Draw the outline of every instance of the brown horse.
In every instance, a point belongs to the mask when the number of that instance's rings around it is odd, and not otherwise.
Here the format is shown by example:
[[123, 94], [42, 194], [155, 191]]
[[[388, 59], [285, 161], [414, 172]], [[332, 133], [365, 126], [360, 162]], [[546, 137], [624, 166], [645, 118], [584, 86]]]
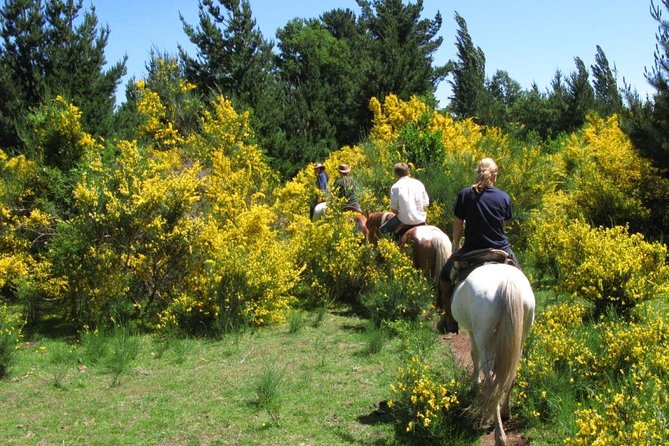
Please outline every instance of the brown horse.
[[411, 244], [414, 266], [424, 272], [432, 281], [436, 289], [439, 283], [439, 278], [441, 270], [452, 252], [452, 244], [449, 237], [438, 227], [429, 225], [421, 225], [409, 229], [401, 238], [399, 242], [400, 246], [407, 244]]
[[[436, 287], [438, 284], [439, 274], [446, 261], [451, 254], [452, 246], [451, 242], [448, 236], [436, 226], [426, 225], [420, 225], [412, 228], [406, 231], [399, 241], [400, 247], [410, 243], [412, 250], [412, 255], [415, 267], [419, 269], [429, 276]], [[395, 214], [391, 212], [374, 212], [367, 215], [367, 223], [368, 239], [370, 243], [376, 243], [382, 235], [379, 229], [383, 224], [392, 218]]]
[[395, 214], [391, 212], [372, 212], [367, 215], [366, 227], [368, 234], [368, 241], [371, 243], [376, 244], [382, 235], [379, 229], [382, 225], [395, 216]]
[[367, 226], [367, 218], [364, 213], [354, 212], [352, 218], [356, 225], [356, 229], [361, 232], [362, 232], [365, 242], [369, 242], [369, 234]]

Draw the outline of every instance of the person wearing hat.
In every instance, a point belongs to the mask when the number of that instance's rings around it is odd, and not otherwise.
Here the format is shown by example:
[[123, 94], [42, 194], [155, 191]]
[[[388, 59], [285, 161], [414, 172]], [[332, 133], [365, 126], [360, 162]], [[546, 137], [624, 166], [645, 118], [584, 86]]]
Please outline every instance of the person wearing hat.
[[413, 227], [425, 224], [427, 215], [426, 210], [429, 204], [429, 198], [423, 183], [417, 179], [411, 177], [409, 168], [407, 164], [403, 162], [399, 162], [394, 165], [394, 172], [397, 180], [392, 186], [390, 192], [390, 207], [395, 216], [389, 220], [379, 228], [380, 232], [384, 234], [391, 235], [394, 240], [399, 240], [404, 232]]
[[[310, 209], [310, 219], [313, 220], [315, 208], [320, 205], [325, 208], [325, 199], [329, 195], [328, 184], [329, 179], [325, 171], [326, 170], [325, 166], [321, 163], [315, 163], [313, 166], [316, 177], [316, 185], [319, 191], [318, 195], [314, 199], [311, 204]], [[324, 209], [321, 210], [324, 212]]]
[[341, 164], [337, 167], [340, 177], [335, 181], [333, 189], [337, 197], [344, 200], [344, 204], [341, 210], [348, 210], [362, 213], [357, 197], [357, 184], [354, 179], [349, 176], [351, 169], [347, 164]]
[[323, 195], [327, 195], [328, 191], [328, 177], [325, 171], [326, 170], [324, 165], [320, 163], [315, 163], [313, 167], [314, 167], [314, 171], [316, 176], [316, 184], [318, 188], [323, 194]]

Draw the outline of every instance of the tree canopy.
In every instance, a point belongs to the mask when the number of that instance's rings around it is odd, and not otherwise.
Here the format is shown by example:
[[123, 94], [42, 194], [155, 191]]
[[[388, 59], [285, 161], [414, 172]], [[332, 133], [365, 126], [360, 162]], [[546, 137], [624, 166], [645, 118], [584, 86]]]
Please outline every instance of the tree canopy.
[[125, 59], [106, 68], [105, 50], [110, 30], [106, 27], [99, 27], [94, 7], [81, 15], [83, 0], [48, 0], [44, 2], [33, 0], [6, 0], [0, 12], [0, 78], [2, 85], [0, 92], [0, 146], [18, 149], [26, 115], [31, 108], [57, 96], [62, 96], [78, 105], [82, 113], [82, 123], [85, 129], [93, 134], [104, 135], [110, 132], [115, 100], [115, 93], [121, 78], [125, 73]]

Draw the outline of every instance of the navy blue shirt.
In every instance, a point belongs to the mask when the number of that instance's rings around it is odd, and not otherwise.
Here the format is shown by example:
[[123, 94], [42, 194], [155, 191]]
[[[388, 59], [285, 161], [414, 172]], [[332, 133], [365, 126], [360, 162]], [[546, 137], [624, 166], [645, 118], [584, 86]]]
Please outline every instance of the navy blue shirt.
[[463, 251], [469, 251], [486, 248], [493, 248], [505, 250], [509, 250], [509, 242], [504, 232], [504, 222], [512, 218], [512, 209], [510, 197], [506, 192], [493, 187], [486, 188], [480, 194], [475, 192], [470, 186], [459, 191], [454, 208], [455, 216], [465, 221], [464, 240]]

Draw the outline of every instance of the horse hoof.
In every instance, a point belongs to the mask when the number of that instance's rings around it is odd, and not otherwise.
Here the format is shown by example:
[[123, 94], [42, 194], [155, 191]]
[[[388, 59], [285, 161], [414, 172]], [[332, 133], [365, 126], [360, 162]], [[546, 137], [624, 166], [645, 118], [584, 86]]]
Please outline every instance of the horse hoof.
[[441, 318], [436, 326], [437, 331], [441, 334], [445, 334], [450, 333], [458, 334], [459, 330], [458, 322], [453, 321], [453, 322], [445, 320], [444, 318]]

